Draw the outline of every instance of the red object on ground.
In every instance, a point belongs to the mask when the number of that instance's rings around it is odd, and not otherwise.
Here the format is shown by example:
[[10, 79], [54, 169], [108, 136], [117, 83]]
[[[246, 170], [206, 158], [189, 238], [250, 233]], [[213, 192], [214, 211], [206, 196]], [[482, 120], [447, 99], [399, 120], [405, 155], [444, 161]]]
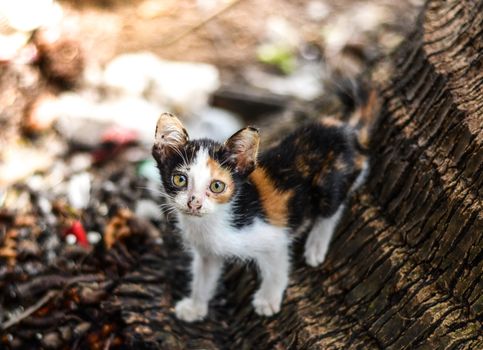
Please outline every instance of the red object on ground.
[[75, 220], [70, 227], [66, 229], [65, 234], [65, 235], [69, 234], [73, 234], [77, 239], [77, 243], [82, 246], [85, 247], [89, 247], [90, 244], [89, 244], [86, 233], [81, 222], [79, 220]]
[[138, 141], [139, 137], [138, 133], [134, 130], [119, 126], [112, 126], [105, 131], [102, 136], [102, 141], [105, 142], [113, 143], [117, 145], [121, 145], [122, 146], [134, 143]]

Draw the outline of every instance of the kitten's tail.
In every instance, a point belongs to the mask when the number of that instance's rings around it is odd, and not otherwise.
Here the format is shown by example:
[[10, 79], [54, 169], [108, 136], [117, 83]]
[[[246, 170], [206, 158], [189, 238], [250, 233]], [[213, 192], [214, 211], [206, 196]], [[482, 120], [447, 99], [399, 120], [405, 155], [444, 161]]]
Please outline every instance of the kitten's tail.
[[366, 150], [369, 148], [371, 129], [380, 111], [380, 105], [377, 90], [361, 79], [358, 80], [344, 77], [339, 77], [334, 79], [332, 85], [336, 93], [343, 105], [343, 117], [346, 122], [357, 131], [359, 145]]

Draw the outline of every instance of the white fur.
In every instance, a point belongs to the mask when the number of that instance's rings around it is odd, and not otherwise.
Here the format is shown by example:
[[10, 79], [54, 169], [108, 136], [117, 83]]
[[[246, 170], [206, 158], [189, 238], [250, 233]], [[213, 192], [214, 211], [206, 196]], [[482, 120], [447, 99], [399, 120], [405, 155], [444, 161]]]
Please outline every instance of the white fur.
[[362, 169], [360, 173], [354, 182], [351, 187], [350, 192], [354, 191], [360, 187], [365, 181], [367, 177], [369, 172], [369, 168], [368, 161], [365, 161], [363, 165], [362, 164]]
[[[254, 260], [259, 268], [262, 278], [261, 286], [255, 294], [253, 302], [255, 309], [258, 314], [269, 316], [279, 311], [283, 294], [288, 282], [289, 264], [288, 248], [289, 241], [286, 229], [273, 226], [258, 219], [254, 220], [253, 224], [239, 230], [229, 225], [230, 204], [226, 204], [213, 214], [200, 217], [179, 214], [179, 225], [184, 241], [193, 251], [194, 257], [192, 291], [188, 303], [185, 299], [177, 304], [176, 313], [179, 318], [188, 321], [202, 318], [206, 312], [208, 303], [215, 291], [222, 264], [221, 260], [233, 257], [248, 260]], [[192, 311], [187, 314], [186, 309], [187, 303], [192, 306]], [[211, 259], [217, 260], [215, 265]], [[211, 264], [209, 268], [206, 264]]]
[[331, 217], [325, 218], [319, 218], [314, 225], [309, 234], [305, 244], [305, 250], [304, 255], [307, 264], [314, 267], [322, 263], [325, 259], [331, 239], [342, 213], [344, 209], [344, 205], [340, 205], [336, 212]]
[[[318, 218], [315, 223], [309, 234], [305, 244], [305, 250], [304, 255], [307, 264], [314, 267], [322, 263], [325, 259], [331, 239], [344, 210], [344, 205], [342, 204], [332, 216], [327, 218]], [[352, 185], [350, 191], [351, 192], [360, 187], [364, 182], [368, 173], [368, 163], [365, 162], [360, 173]]]
[[205, 193], [208, 189], [209, 185], [211, 181], [211, 172], [209, 167], [207, 163], [209, 158], [208, 151], [205, 149], [200, 149], [198, 152], [194, 162], [190, 167], [188, 174], [191, 181], [189, 191], [191, 191], [195, 194], [201, 195]]

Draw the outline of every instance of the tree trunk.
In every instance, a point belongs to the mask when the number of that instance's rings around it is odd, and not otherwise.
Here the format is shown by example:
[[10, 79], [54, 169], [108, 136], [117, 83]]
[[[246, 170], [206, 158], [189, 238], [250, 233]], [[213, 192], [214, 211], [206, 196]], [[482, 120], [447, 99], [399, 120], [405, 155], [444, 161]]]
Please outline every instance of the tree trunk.
[[[134, 346], [177, 348], [221, 348], [244, 349], [264, 348], [331, 349], [351, 348], [372, 349], [483, 349], [482, 320], [483, 307], [482, 286], [482, 214], [481, 191], [483, 178], [482, 123], [483, 98], [482, 41], [483, 6], [481, 1], [429, 1], [414, 34], [406, 40], [392, 59], [391, 81], [382, 82], [383, 112], [374, 131], [371, 171], [367, 185], [351, 202], [331, 246], [328, 260], [316, 270], [304, 265], [298, 243], [294, 257], [294, 269], [281, 313], [268, 319], [255, 315], [249, 301], [257, 284], [254, 274], [235, 267], [229, 268], [219, 295], [213, 303], [208, 321], [191, 325], [174, 320], [171, 307], [187, 280], [166, 283], [164, 291], [157, 292], [166, 308], [160, 311], [151, 304], [124, 317], [129, 326], [125, 333]], [[183, 259], [170, 254], [177, 262], [164, 262], [165, 266], [183, 265]], [[166, 289], [176, 292], [166, 299]]]

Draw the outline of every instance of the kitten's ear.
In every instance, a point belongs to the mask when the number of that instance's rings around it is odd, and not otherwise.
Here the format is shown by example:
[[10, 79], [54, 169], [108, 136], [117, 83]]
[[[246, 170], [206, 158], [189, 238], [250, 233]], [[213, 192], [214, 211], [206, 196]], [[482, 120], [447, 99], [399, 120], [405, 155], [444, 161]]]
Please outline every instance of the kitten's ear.
[[235, 165], [235, 170], [242, 175], [248, 175], [255, 169], [260, 139], [258, 129], [251, 127], [247, 127], [237, 132], [228, 139], [225, 143], [225, 147], [228, 152], [230, 161]]
[[163, 113], [158, 120], [155, 133], [155, 141], [152, 149], [152, 153], [155, 159], [159, 161], [163, 161], [172, 154], [187, 143], [189, 139], [188, 133], [178, 118], [172, 114], [168, 113]]

